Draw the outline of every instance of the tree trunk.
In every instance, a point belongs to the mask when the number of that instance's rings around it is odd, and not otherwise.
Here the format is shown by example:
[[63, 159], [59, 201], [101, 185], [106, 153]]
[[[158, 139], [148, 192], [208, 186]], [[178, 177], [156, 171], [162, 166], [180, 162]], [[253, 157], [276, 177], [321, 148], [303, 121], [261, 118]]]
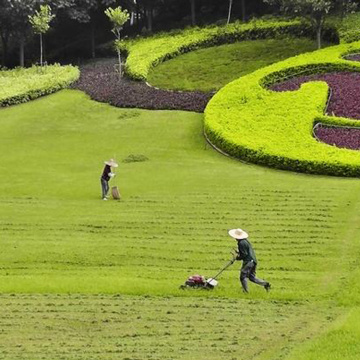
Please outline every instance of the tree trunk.
[[121, 53], [119, 49], [117, 49], [118, 56], [119, 66], [119, 80], [121, 79], [122, 75], [122, 70], [121, 57]]
[[151, 6], [147, 9], [147, 27], [149, 32], [152, 32], [153, 28], [153, 10]]
[[8, 48], [8, 39], [7, 37], [2, 35], [1, 37], [2, 45], [2, 54], [3, 52], [2, 61], [2, 66], [6, 66], [7, 62]]
[[42, 35], [40, 32], [40, 66], [44, 65], [43, 64], [43, 46]]
[[241, 0], [241, 5], [242, 21], [245, 22], [246, 22], [246, 5], [245, 0]]
[[321, 49], [322, 43], [322, 25], [320, 22], [317, 26], [317, 45], [318, 49]]
[[228, 24], [230, 23], [231, 15], [232, 10], [233, 0], [229, 0], [229, 8], [228, 15], [227, 24]]
[[190, 0], [191, 8], [191, 22], [192, 26], [196, 26], [196, 19], [195, 4], [195, 0]]
[[94, 58], [96, 57], [96, 52], [95, 33], [95, 26], [94, 22], [91, 22], [91, 57]]
[[[122, 74], [122, 69], [121, 56], [121, 52], [119, 48], [117, 48], [118, 57], [119, 65], [119, 80], [121, 80]], [[121, 38], [120, 31], [118, 34], [118, 40], [120, 43]]]
[[23, 37], [21, 37], [19, 41], [19, 63], [20, 67], [24, 67], [24, 50], [25, 42]]
[[136, 27], [139, 31], [140, 30], [139, 27], [139, 21], [140, 15], [139, 6], [137, 2], [136, 3], [136, 15], [135, 19]]

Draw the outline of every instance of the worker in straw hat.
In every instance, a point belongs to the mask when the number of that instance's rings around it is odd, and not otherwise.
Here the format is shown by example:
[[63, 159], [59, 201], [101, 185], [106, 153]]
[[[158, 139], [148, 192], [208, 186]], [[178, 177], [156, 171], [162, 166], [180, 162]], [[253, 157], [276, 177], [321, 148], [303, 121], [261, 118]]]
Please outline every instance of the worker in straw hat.
[[266, 291], [269, 291], [271, 286], [269, 282], [256, 278], [256, 273], [257, 261], [256, 256], [251, 244], [248, 240], [248, 234], [244, 230], [240, 229], [233, 229], [228, 232], [231, 237], [237, 240], [238, 245], [238, 249], [235, 260], [244, 261], [240, 273], [240, 281], [244, 292], [248, 294], [248, 286], [247, 279], [255, 283], [264, 287]]
[[101, 176], [102, 198], [103, 200], [107, 200], [107, 196], [109, 189], [109, 185], [108, 183], [111, 178], [115, 176], [115, 173], [113, 173], [111, 168], [116, 168], [119, 166], [118, 165], [114, 159], [110, 159], [110, 160], [104, 162], [105, 166], [103, 172]]

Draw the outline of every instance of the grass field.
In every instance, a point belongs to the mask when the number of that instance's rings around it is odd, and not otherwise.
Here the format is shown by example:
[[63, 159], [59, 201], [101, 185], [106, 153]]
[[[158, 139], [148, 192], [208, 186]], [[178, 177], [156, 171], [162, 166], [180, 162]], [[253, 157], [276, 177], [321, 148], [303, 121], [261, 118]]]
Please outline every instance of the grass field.
[[0, 321], [2, 325], [0, 340], [0, 359], [157, 359], [161, 360], [172, 359], [276, 359], [279, 354], [285, 356], [294, 348], [296, 343], [304, 343], [308, 337], [323, 331], [340, 312], [333, 310], [325, 314], [324, 310], [304, 304], [287, 304], [271, 303], [264, 305], [262, 301], [206, 299], [163, 298], [93, 295], [95, 296], [77, 295], [62, 296], [54, 295], [27, 295], [15, 296], [3, 295], [0, 299]]
[[[26, 104], [1, 110], [0, 162], [0, 226], [1, 230], [0, 275], [0, 358], [43, 359], [90, 359], [212, 359], [303, 360], [316, 359], [354, 359], [346, 355], [360, 340], [357, 319], [359, 315], [359, 262], [360, 184], [358, 180], [302, 175], [248, 165], [224, 157], [207, 146], [202, 135], [202, 115], [185, 112], [125, 110], [91, 101], [82, 92], [67, 90]], [[229, 252], [236, 244], [227, 234], [227, 228], [242, 227], [249, 232], [259, 260], [258, 275], [270, 281], [274, 287], [270, 295], [252, 285], [248, 297], [242, 293], [238, 281], [239, 263], [224, 274], [217, 289], [212, 292], [181, 291], [177, 288], [191, 274], [213, 275], [230, 257]], [[100, 200], [100, 176], [103, 160], [114, 156], [120, 163], [116, 182], [123, 196], [122, 202]], [[128, 163], [121, 162], [130, 155], [145, 155], [149, 161]]]
[[287, 58], [306, 52], [316, 50], [316, 45], [314, 40], [305, 39], [273, 39], [250, 41], [246, 41], [203, 49], [191, 52], [162, 63], [151, 70], [148, 77], [149, 83], [160, 88], [179, 90], [194, 90], [209, 91], [218, 90], [230, 82], [240, 77], [250, 73], [258, 69]]

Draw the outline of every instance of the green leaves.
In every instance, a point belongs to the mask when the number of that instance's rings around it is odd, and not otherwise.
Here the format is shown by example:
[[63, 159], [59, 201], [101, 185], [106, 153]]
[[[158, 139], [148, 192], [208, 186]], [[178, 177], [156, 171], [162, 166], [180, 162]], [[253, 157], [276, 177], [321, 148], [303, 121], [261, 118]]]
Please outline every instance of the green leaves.
[[39, 34], [43, 34], [47, 32], [49, 29], [51, 20], [56, 16], [52, 15], [52, 14], [50, 6], [46, 5], [41, 5], [40, 7], [40, 11], [35, 11], [35, 15], [29, 16], [29, 21], [32, 26], [34, 33]]
[[122, 10], [120, 6], [116, 8], [110, 8], [106, 9], [104, 13], [108, 17], [111, 22], [113, 26], [113, 31], [116, 36], [120, 31], [125, 23], [129, 20], [130, 16], [127, 10], [126, 9]]

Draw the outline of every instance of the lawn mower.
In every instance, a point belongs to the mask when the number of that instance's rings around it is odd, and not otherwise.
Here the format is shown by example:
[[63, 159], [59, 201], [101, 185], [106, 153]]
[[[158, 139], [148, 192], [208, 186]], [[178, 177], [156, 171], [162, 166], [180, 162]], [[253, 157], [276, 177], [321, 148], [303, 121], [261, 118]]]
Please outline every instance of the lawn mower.
[[206, 278], [205, 276], [199, 275], [193, 275], [188, 278], [184, 284], [179, 287], [181, 289], [185, 289], [189, 288], [198, 289], [212, 290], [213, 289], [218, 285], [218, 281], [216, 280], [220, 275], [220, 274], [233, 264], [236, 260], [236, 256], [234, 256], [232, 260], [227, 263], [215, 276], [210, 278]]

